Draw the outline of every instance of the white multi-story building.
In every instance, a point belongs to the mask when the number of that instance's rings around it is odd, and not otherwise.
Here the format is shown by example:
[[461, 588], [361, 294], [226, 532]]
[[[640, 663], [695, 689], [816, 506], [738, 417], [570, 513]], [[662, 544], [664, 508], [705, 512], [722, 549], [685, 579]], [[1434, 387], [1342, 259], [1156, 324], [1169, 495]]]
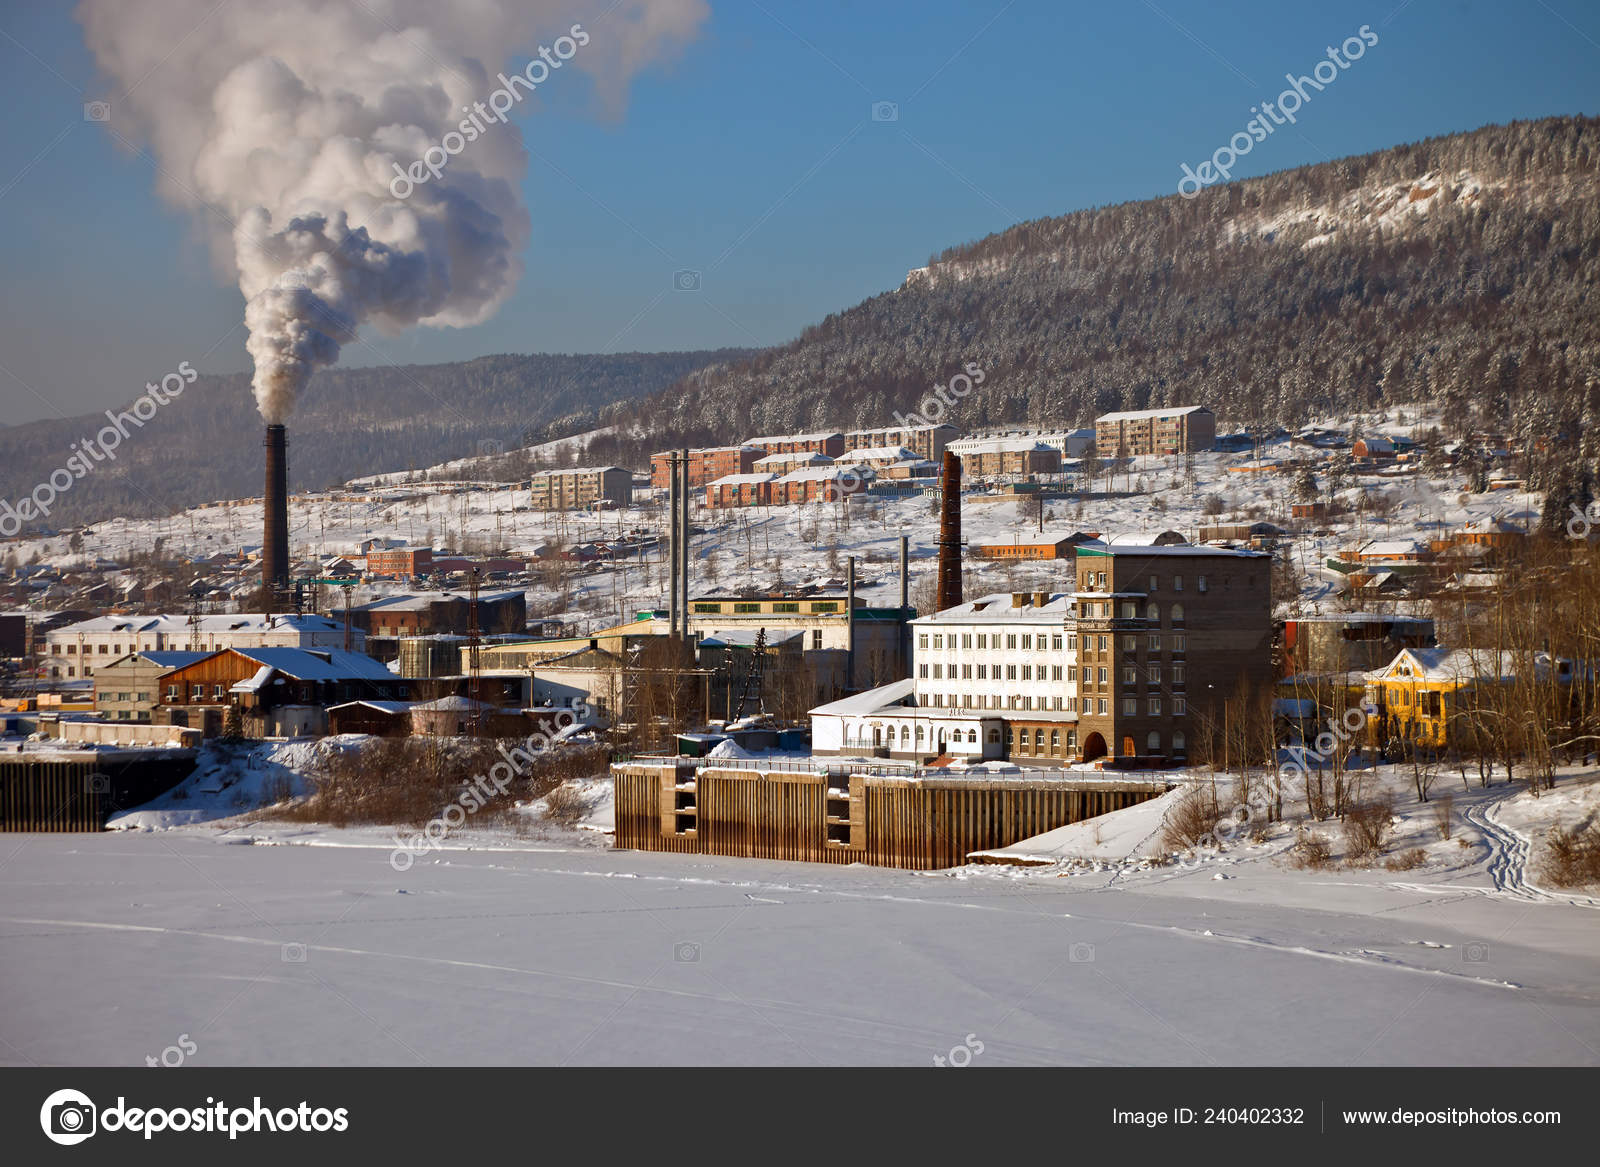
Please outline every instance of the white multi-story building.
[[[45, 651], [51, 678], [92, 678], [95, 665], [110, 663], [132, 653], [160, 651], [212, 652], [230, 648], [280, 647], [343, 649], [345, 642], [344, 623], [321, 615], [228, 614], [208, 615], [101, 616], [47, 632]], [[350, 630], [351, 648], [359, 652], [364, 648], [365, 634], [359, 629]]]

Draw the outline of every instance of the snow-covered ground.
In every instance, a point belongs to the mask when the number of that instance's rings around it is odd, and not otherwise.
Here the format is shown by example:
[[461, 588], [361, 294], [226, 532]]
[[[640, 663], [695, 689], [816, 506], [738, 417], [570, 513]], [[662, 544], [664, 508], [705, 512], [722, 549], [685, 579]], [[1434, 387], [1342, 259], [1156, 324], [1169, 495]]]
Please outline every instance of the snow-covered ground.
[[[1533, 888], [1516, 836], [1600, 805], [1600, 785], [1592, 772], [1563, 774], [1556, 792], [1536, 799], [1508, 784], [1457, 792], [1452, 840], [1441, 840], [1430, 810], [1397, 802], [1395, 853], [1432, 833], [1427, 864], [1397, 873], [1381, 864], [1305, 871], [1288, 862], [1286, 837], [1268, 838], [1178, 863], [1142, 863], [1175, 796], [1051, 833], [1019, 848], [1046, 866], [979, 865], [933, 873], [596, 850], [598, 831], [460, 832], [402, 874], [389, 865], [392, 831], [342, 831], [242, 817], [97, 835], [15, 836], [0, 859], [0, 1062], [137, 1064], [187, 1033], [197, 1047], [192, 1064], [928, 1064], [974, 1035], [984, 1046], [973, 1064], [1600, 1064], [1600, 900]], [[605, 782], [588, 783], [591, 828], [606, 825]]]

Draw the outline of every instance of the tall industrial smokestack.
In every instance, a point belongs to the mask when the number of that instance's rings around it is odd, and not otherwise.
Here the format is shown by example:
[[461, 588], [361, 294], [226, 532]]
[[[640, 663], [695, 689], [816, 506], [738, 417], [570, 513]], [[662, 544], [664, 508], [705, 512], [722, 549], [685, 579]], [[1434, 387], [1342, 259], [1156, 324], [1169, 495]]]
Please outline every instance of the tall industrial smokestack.
[[958, 455], [946, 449], [943, 455], [941, 482], [941, 516], [938, 552], [937, 606], [940, 611], [959, 605], [962, 601], [961, 558], [961, 514], [960, 509], [961, 463]]
[[287, 495], [287, 447], [285, 426], [280, 423], [266, 426], [265, 446], [264, 537], [262, 557], [264, 585], [268, 592], [268, 611], [275, 611], [278, 595], [287, 590], [289, 578]]

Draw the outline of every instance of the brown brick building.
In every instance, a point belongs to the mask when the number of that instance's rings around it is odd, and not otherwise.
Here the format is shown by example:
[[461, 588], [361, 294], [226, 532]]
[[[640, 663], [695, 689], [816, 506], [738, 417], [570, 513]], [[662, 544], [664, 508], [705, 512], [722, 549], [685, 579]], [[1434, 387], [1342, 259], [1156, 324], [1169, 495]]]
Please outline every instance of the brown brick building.
[[629, 506], [632, 496], [632, 475], [629, 471], [618, 466], [587, 468], [570, 468], [544, 471], [532, 476], [530, 483], [530, 508], [538, 510], [582, 509], [605, 501], [616, 506]]
[[1168, 455], [1211, 450], [1215, 442], [1215, 415], [1203, 406], [1172, 406], [1158, 409], [1109, 413], [1096, 418], [1095, 436], [1096, 452], [1101, 457]]
[[1197, 718], [1220, 717], [1222, 704], [1243, 686], [1264, 689], [1271, 684], [1273, 631], [1270, 595], [1270, 554], [1184, 545], [1127, 547], [1085, 545], [1077, 548], [1075, 604], [1081, 679], [1077, 738], [1086, 761], [1098, 755], [1186, 758], [1195, 745]]
[[845, 451], [845, 436], [839, 432], [817, 432], [804, 434], [774, 435], [748, 439], [744, 445], [758, 447], [767, 455], [786, 453], [819, 453], [835, 459]]

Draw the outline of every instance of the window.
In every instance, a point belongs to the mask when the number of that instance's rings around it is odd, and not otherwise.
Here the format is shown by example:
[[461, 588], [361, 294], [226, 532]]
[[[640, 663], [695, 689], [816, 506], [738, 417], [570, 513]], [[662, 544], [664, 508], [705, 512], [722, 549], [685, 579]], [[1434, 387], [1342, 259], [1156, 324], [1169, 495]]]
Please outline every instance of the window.
[[919, 665], [919, 678], [926, 679], [930, 676], [929, 664], [923, 663]]
[[1161, 752], [1160, 745], [1160, 734], [1156, 731], [1150, 731], [1147, 736], [1146, 745], [1148, 754], [1158, 754]]
[[1076, 651], [1078, 646], [1078, 639], [1076, 634], [1069, 634], [1067, 637], [1067, 649], [1071, 651]]
[[1103, 634], [1098, 636], [1098, 642], [1097, 647], [1099, 652], [1103, 653], [1108, 651], [1109, 637]]
[[1109, 700], [1101, 697], [1098, 701], [1098, 713], [1103, 716], [1108, 714], [1109, 710]]
[[902, 725], [899, 732], [899, 739], [902, 744], [908, 744], [910, 731], [908, 726]]
[[1208, 589], [1207, 580], [1204, 575], [1197, 576], [1196, 586], [1196, 590], [1201, 593], [1206, 593]]
[[204, 694], [204, 688], [203, 684], [193, 684], [191, 688], [191, 698], [197, 700], [202, 699]]
[[1150, 633], [1148, 640], [1148, 648], [1152, 653], [1161, 651], [1161, 635], [1158, 633]]
[[966, 741], [970, 744], [977, 744], [977, 731], [974, 729], [968, 729], [966, 732]]
[[1060, 731], [1053, 728], [1050, 732], [1050, 752], [1052, 756], [1060, 756]]
[[812, 631], [812, 637], [811, 646], [813, 650], [818, 650], [822, 648], [822, 632], [819, 628]]
[[961, 639], [961, 647], [964, 649], [970, 649], [972, 646], [972, 638], [971, 634], [962, 634]]
[[176, 699], [179, 695], [179, 687], [175, 684], [167, 685], [166, 696], [169, 700]]
[[1075, 753], [1077, 746], [1076, 730], [1071, 729], [1067, 730], [1066, 746], [1069, 753]]
[[987, 634], [978, 634], [976, 647], [980, 650], [986, 649], [987, 645]]
[[961, 673], [962, 679], [971, 679], [972, 675], [972, 666], [969, 664], [963, 664], [961, 667]]
[[1031, 650], [1033, 638], [1031, 634], [1023, 634], [1021, 637], [1021, 648], [1024, 650]]
[[721, 613], [721, 603], [715, 603], [697, 602], [694, 606], [695, 613]]
[[1051, 679], [1054, 681], [1061, 681], [1063, 678], [1063, 666], [1051, 666]]
[[976, 679], [986, 679], [987, 667], [984, 663], [979, 663], [976, 667]]
[[1021, 670], [1022, 675], [1021, 679], [1026, 680], [1033, 680], [1033, 669], [1031, 665], [1022, 665]]
[[1020, 699], [1022, 708], [1026, 710], [1032, 710], [1032, 696], [1023, 695]]
[[838, 603], [835, 601], [813, 601], [811, 609], [812, 613], [830, 613], [838, 611]]
[[772, 609], [776, 613], [797, 613], [801, 610], [798, 602], [775, 602]]
[[1180, 695], [1173, 698], [1173, 716], [1186, 716], [1186, 699]]
[[1148, 700], [1148, 712], [1150, 716], [1160, 716], [1162, 711], [1162, 703], [1160, 697], [1150, 697]]
[[761, 609], [759, 603], [747, 602], [734, 603], [733, 612], [747, 614], [751, 613], [759, 613]]
[[1036, 728], [1033, 732], [1033, 744], [1035, 753], [1042, 753], [1044, 749], [1044, 731]]
[[1173, 591], [1180, 591], [1184, 590], [1183, 577], [1180, 575], [1175, 575], [1173, 579]]
[[1185, 681], [1185, 664], [1181, 662], [1176, 662], [1172, 665], [1173, 683], [1174, 687], [1179, 688], [1184, 687]]
[[1158, 577], [1153, 574], [1148, 577], [1148, 591], [1153, 593], [1158, 590]]
[[1097, 680], [1099, 684], [1103, 686], [1108, 683], [1108, 667], [1099, 667], [1097, 670]]
[[941, 693], [936, 693], [933, 697], [933, 703], [935, 707], [944, 707], [944, 695]]
[[1132, 697], [1128, 697], [1123, 699], [1123, 715], [1127, 717], [1137, 716], [1137, 698]]
[[1099, 572], [1097, 575], [1097, 586], [1103, 590], [1106, 586], [1107, 582], [1107, 576], [1105, 572]]
[[73, 644], [67, 644], [64, 651], [68, 654], [76, 654], [76, 646]]
[[1093, 710], [1092, 698], [1085, 697], [1081, 699], [1081, 710], [1083, 714], [1090, 714]]
[[924, 727], [920, 724], [916, 724], [914, 732], [915, 741], [920, 744], [924, 738]]
[[1173, 636], [1172, 652], [1177, 653], [1185, 653], [1186, 636], [1182, 633], [1178, 633]]
[[926, 632], [919, 635], [918, 642], [918, 648], [925, 650], [929, 648], [929, 636]]
[[1127, 619], [1137, 619], [1137, 606], [1136, 602], [1130, 601], [1124, 601], [1122, 605], [1122, 618]]
[[1158, 605], [1153, 602], [1147, 605], [1146, 612], [1146, 618], [1148, 622], [1155, 623], [1159, 623], [1160, 618]]
[[213, 697], [219, 699], [223, 697], [225, 693], [225, 689], [223, 685], [219, 684], [215, 684], [213, 687]]
[[1123, 669], [1123, 676], [1122, 681], [1124, 685], [1132, 685], [1136, 683], [1136, 667], [1132, 665], [1125, 665]]
[[933, 666], [933, 679], [942, 679], [942, 665], [936, 662]]
[[1058, 634], [1051, 637], [1051, 647], [1053, 651], [1062, 651], [1063, 647], [1063, 637]]
[[1072, 682], [1076, 682], [1078, 678], [1078, 670], [1077, 666], [1067, 666], [1067, 679]]
[[1161, 681], [1161, 667], [1159, 663], [1152, 663], [1147, 665], [1147, 680], [1150, 685], [1159, 685]]
[[1054, 709], [1060, 711], [1064, 710], [1064, 700], [1061, 696], [1054, 697]]
[[1006, 665], [1006, 679], [1013, 680], [1017, 678], [1017, 665]]
[[1016, 649], [1017, 645], [1017, 634], [1007, 634], [1006, 639], [1006, 648], [1011, 649]]
[[987, 741], [991, 744], [998, 744], [1001, 739], [1000, 730], [992, 728], [987, 731]]
[[1185, 754], [1186, 747], [1185, 740], [1185, 735], [1180, 731], [1175, 731], [1172, 736], [1173, 755], [1177, 756], [1181, 756]]
[[939, 634], [935, 634], [933, 637], [933, 642], [932, 647], [935, 649], [943, 649], [943, 636]]
[[1125, 635], [1122, 639], [1122, 648], [1124, 652], [1131, 653], [1136, 651], [1137, 644], [1136, 637], [1131, 635]]

